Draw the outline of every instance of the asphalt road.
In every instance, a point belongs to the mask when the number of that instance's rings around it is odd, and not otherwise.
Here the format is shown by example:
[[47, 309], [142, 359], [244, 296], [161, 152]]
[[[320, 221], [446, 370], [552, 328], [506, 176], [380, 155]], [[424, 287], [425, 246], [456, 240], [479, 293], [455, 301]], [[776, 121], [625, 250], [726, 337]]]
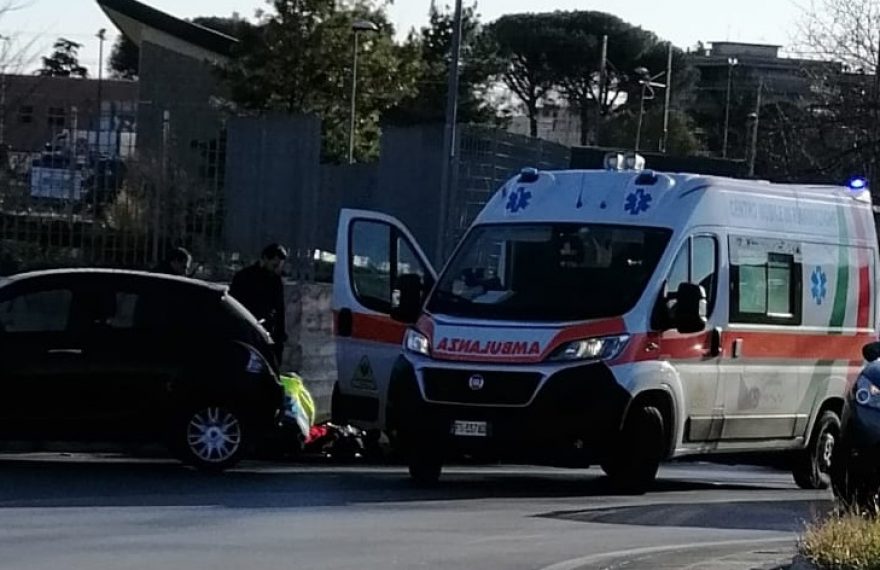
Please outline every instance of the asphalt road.
[[611, 493], [600, 472], [512, 467], [461, 467], [448, 470], [438, 488], [418, 489], [409, 484], [402, 468], [250, 463], [235, 471], [210, 477], [167, 462], [52, 455], [0, 458], [0, 568], [14, 570], [43, 569], [211, 569], [410, 569], [415, 568], [571, 570], [585, 568], [761, 568], [792, 553], [797, 531], [830, 508], [829, 494], [796, 490], [788, 474], [761, 469], [690, 465], [664, 467], [656, 489], [644, 496], [621, 496]]

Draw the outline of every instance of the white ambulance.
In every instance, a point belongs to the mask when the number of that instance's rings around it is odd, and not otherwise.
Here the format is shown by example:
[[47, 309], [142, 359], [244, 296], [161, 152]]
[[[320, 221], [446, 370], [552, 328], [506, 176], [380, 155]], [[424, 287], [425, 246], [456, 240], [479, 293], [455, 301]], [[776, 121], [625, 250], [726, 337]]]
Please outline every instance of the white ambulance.
[[333, 297], [339, 378], [333, 396], [334, 417], [368, 428], [383, 429], [408, 453], [411, 475], [422, 482], [438, 479], [444, 461], [462, 454], [573, 466], [600, 465], [615, 483], [637, 490], [651, 485], [661, 461], [673, 457], [772, 452], [789, 454], [796, 483], [805, 488], [825, 487], [845, 389], [862, 367], [861, 346], [877, 338], [876, 273], [878, 253], [870, 194], [862, 183], [843, 187], [798, 186], [643, 170], [641, 156], [612, 155], [605, 171], [524, 171], [501, 188], [482, 210], [438, 278], [408, 230], [394, 218], [370, 211], [341, 211]]

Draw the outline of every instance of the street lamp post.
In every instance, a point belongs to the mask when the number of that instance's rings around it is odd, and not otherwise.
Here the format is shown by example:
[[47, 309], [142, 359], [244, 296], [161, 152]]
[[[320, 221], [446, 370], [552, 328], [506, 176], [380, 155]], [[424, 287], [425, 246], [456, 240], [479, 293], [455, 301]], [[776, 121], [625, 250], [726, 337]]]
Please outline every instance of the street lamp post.
[[[664, 72], [651, 76], [649, 70], [643, 67], [638, 67], [634, 71], [640, 78], [638, 82], [641, 86], [640, 107], [637, 120], [637, 126], [635, 144], [635, 152], [640, 151], [642, 130], [645, 111], [645, 101], [654, 99], [653, 87], [665, 88], [666, 84], [658, 83], [655, 81], [667, 74]], [[645, 96], [650, 90], [650, 97]]]
[[728, 68], [725, 107], [725, 117], [723, 137], [722, 157], [727, 159], [728, 149], [729, 133], [730, 113], [732, 86], [732, 79], [733, 69], [739, 64], [738, 59], [731, 57], [727, 61]]
[[755, 174], [755, 169], [758, 150], [759, 130], [761, 109], [762, 105], [764, 86], [764, 82], [762, 78], [758, 84], [756, 98], [755, 111], [749, 115], [749, 121], [751, 124], [751, 134], [750, 149], [748, 159], [748, 175], [751, 179]]
[[[103, 108], [103, 50], [106, 39], [106, 29], [101, 28], [96, 35], [99, 40], [99, 57], [98, 80], [98, 87], [97, 106], [98, 110], [97, 139], [97, 143], [98, 153], [101, 153], [102, 138], [103, 126], [102, 122]], [[76, 135], [74, 132], [74, 141]]]
[[359, 37], [361, 33], [368, 32], [375, 33], [379, 31], [379, 27], [375, 23], [365, 20], [358, 20], [353, 23], [352, 27], [354, 48], [352, 74], [351, 106], [350, 115], [349, 150], [349, 164], [354, 164], [354, 155], [356, 132], [356, 106], [358, 67], [359, 43]]
[[640, 103], [640, 107], [638, 115], [636, 136], [635, 143], [635, 150], [637, 153], [640, 149], [642, 128], [643, 124], [645, 105], [644, 107], [647, 86], [647, 82], [643, 80], [640, 82], [641, 88]]
[[0, 42], [3, 42], [4, 47], [0, 55], [2, 58], [2, 69], [0, 69], [0, 145], [5, 145], [6, 141], [6, 135], [7, 93], [7, 71], [9, 43], [12, 39], [10, 36], [0, 35]]
[[463, 11], [462, 0], [456, 0], [453, 15], [452, 43], [449, 60], [447, 83], [447, 101], [446, 105], [440, 183], [439, 217], [437, 229], [437, 241], [435, 247], [435, 264], [441, 264], [446, 256], [447, 235], [453, 191], [458, 176], [455, 171], [457, 151], [456, 147], [460, 78], [460, 71], [463, 25]]

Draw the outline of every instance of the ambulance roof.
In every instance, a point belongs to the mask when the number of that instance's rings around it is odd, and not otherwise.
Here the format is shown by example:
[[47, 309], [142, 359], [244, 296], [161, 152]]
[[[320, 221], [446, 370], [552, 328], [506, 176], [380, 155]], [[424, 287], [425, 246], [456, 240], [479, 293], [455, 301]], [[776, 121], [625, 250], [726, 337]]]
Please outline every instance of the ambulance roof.
[[490, 200], [474, 223], [481, 224], [524, 222], [565, 222], [639, 225], [680, 229], [699, 226], [717, 226], [747, 228], [802, 234], [818, 234], [839, 235], [841, 220], [846, 219], [849, 226], [856, 217], [861, 226], [869, 220], [873, 236], [873, 223], [870, 193], [864, 188], [856, 190], [845, 187], [774, 184], [764, 181], [745, 180], [680, 173], [669, 174], [645, 170], [587, 170], [546, 171], [523, 170], [523, 174], [510, 179]]

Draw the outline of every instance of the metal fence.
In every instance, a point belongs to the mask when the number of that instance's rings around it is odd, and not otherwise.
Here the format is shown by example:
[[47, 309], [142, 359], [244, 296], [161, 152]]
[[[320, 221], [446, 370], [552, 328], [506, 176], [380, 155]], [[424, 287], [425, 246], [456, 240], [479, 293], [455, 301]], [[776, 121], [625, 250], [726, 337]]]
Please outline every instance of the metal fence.
[[229, 262], [222, 253], [223, 185], [225, 161], [225, 133], [221, 131], [207, 141], [186, 141], [197, 160], [180, 161], [181, 143], [172, 134], [170, 113], [164, 114], [162, 143], [157, 152], [135, 152], [136, 139], [133, 132], [114, 129], [78, 130], [75, 119], [68, 128], [59, 128], [40, 152], [10, 152], [0, 160], [0, 274], [47, 267], [100, 266], [146, 269], [162, 260], [170, 248], [180, 245], [191, 249], [202, 263], [198, 269], [201, 273], [213, 273]]
[[532, 167], [549, 170], [569, 168], [571, 161], [571, 149], [563, 145], [488, 128], [470, 126], [463, 129], [460, 135], [456, 174], [452, 199], [452, 222], [448, 227], [445, 248], [448, 253], [461, 237], [488, 201], [501, 186], [524, 167]]
[[[255, 117], [230, 119], [213, 132], [209, 129], [194, 130], [175, 123], [181, 110], [161, 112], [161, 125], [140, 125], [151, 136], [138, 142], [131, 130], [114, 129], [112, 120], [101, 121], [99, 132], [77, 129], [75, 123], [54, 133], [41, 152], [13, 153], [0, 159], [0, 275], [40, 268], [86, 266], [150, 269], [164, 259], [172, 247], [183, 246], [193, 253], [195, 277], [222, 281], [257, 256], [265, 241], [279, 241], [291, 249], [288, 277], [302, 281], [330, 280], [336, 216], [340, 207], [358, 207], [384, 211], [400, 217], [432, 252], [439, 238], [437, 210], [442, 152], [436, 127], [389, 130], [383, 140], [383, 155], [378, 165], [329, 166], [320, 164], [320, 125], [314, 117]], [[571, 157], [566, 147], [497, 131], [468, 127], [462, 131], [447, 231], [443, 238], [447, 253], [498, 187], [524, 166], [565, 168]]]

